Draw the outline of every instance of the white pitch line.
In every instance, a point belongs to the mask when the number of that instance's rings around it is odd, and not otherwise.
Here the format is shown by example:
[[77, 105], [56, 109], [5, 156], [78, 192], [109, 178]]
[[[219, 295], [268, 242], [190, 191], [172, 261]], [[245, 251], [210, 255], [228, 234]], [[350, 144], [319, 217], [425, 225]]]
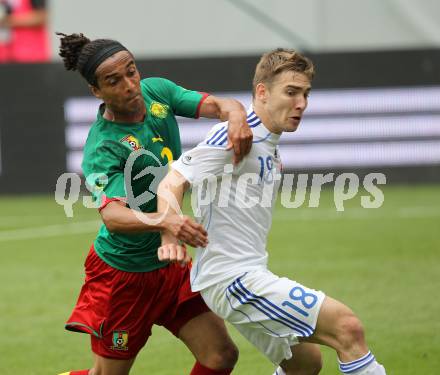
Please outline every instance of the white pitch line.
[[96, 232], [102, 222], [98, 220], [94, 220], [92, 221], [87, 221], [74, 223], [51, 225], [39, 227], [19, 229], [4, 231], [0, 231], [0, 242], [8, 241], [23, 240], [54, 237], [68, 235]]
[[13, 216], [1, 216], [0, 219], [0, 225], [9, 225], [20, 224], [24, 222], [37, 222], [42, 219], [46, 218], [49, 216], [37, 215], [23, 215], [17, 216], [19, 215], [15, 215]]
[[[0, 216], [0, 226], [5, 225], [5, 226], [9, 225], [13, 225], [27, 223], [37, 223], [42, 220], [50, 219], [51, 221], [55, 221], [60, 220], [66, 218], [65, 216], [55, 215], [27, 215], [16, 215], [4, 216]], [[84, 216], [76, 215], [75, 217], [76, 219], [81, 218], [90, 218], [90, 216]]]
[[430, 206], [416, 206], [414, 207], [403, 207], [399, 209], [399, 216], [402, 217], [427, 217], [440, 216], [440, 207]]

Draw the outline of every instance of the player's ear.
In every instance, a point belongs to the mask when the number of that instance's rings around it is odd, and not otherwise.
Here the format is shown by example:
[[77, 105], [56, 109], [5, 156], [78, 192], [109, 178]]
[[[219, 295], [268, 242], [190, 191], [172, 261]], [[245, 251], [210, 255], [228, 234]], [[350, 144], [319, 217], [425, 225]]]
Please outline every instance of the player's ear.
[[260, 82], [260, 83], [257, 84], [255, 90], [255, 95], [258, 100], [264, 103], [266, 102], [267, 98], [267, 89], [265, 85], [265, 84]]
[[93, 85], [90, 85], [89, 83], [89, 88], [91, 92], [96, 98], [101, 99], [102, 99], [102, 95], [99, 88]]

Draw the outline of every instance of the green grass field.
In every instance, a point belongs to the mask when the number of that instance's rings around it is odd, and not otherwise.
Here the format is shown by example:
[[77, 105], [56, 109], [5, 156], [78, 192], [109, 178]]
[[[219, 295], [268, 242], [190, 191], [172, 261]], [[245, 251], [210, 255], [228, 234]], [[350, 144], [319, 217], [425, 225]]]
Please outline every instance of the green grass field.
[[[385, 203], [380, 209], [361, 209], [359, 196], [347, 202], [345, 212], [335, 212], [331, 190], [323, 191], [320, 208], [287, 209], [277, 205], [269, 245], [271, 271], [299, 281], [308, 286], [319, 289], [351, 306], [363, 321], [371, 350], [386, 367], [388, 375], [439, 375], [440, 369], [440, 186], [402, 187], [385, 187]], [[88, 368], [92, 361], [88, 336], [64, 331], [63, 326], [76, 300], [83, 278], [83, 262], [93, 239], [99, 218], [96, 210], [83, 208], [79, 203], [74, 206], [74, 219], [67, 219], [61, 206], [57, 205], [52, 197], [0, 197], [0, 330], [2, 337], [0, 348], [0, 375], [53, 375], [68, 370]], [[137, 359], [131, 374], [185, 375], [189, 373], [193, 360], [186, 348], [165, 330], [156, 327], [152, 338]], [[273, 366], [231, 328], [231, 333], [240, 349], [240, 358], [234, 375], [272, 375]], [[339, 375], [333, 351], [323, 347], [324, 367], [321, 373], [327, 375]]]

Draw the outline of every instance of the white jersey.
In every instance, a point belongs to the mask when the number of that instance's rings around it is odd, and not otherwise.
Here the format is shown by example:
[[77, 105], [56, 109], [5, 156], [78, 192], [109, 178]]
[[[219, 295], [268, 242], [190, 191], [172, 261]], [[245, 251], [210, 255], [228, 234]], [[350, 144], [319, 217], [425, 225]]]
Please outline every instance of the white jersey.
[[205, 248], [196, 249], [196, 254], [191, 274], [192, 291], [199, 291], [237, 274], [267, 267], [267, 258], [266, 243], [272, 220], [272, 207], [279, 185], [281, 166], [278, 147], [279, 135], [270, 133], [252, 109], [248, 112], [248, 122], [254, 137], [251, 151], [238, 166], [232, 166], [233, 150], [226, 151], [228, 122], [220, 123], [212, 128], [203, 142], [184, 154], [171, 165], [193, 185], [193, 196], [197, 195], [196, 202], [192, 202], [198, 216], [208, 233], [209, 245]]

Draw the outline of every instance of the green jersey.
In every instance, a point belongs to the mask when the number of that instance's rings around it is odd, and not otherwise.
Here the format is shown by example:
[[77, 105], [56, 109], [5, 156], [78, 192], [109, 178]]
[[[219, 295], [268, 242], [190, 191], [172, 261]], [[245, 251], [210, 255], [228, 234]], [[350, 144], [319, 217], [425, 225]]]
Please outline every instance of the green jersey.
[[[87, 183], [101, 206], [110, 199], [118, 199], [130, 203], [137, 199], [137, 209], [143, 212], [157, 212], [156, 190], [161, 177], [167, 172], [167, 164], [178, 158], [181, 154], [180, 135], [175, 115], [196, 118], [203, 98], [203, 94], [185, 89], [163, 78], [149, 78], [141, 81], [141, 89], [147, 111], [144, 121], [140, 123], [118, 123], [105, 120], [99, 110], [97, 119], [92, 125], [85, 145], [82, 167]], [[147, 272], [167, 265], [157, 259], [157, 252], [161, 242], [160, 232], [150, 232], [131, 234], [115, 233], [109, 232], [105, 225], [102, 225], [94, 243], [95, 250], [101, 259], [112, 267], [129, 272]]]

